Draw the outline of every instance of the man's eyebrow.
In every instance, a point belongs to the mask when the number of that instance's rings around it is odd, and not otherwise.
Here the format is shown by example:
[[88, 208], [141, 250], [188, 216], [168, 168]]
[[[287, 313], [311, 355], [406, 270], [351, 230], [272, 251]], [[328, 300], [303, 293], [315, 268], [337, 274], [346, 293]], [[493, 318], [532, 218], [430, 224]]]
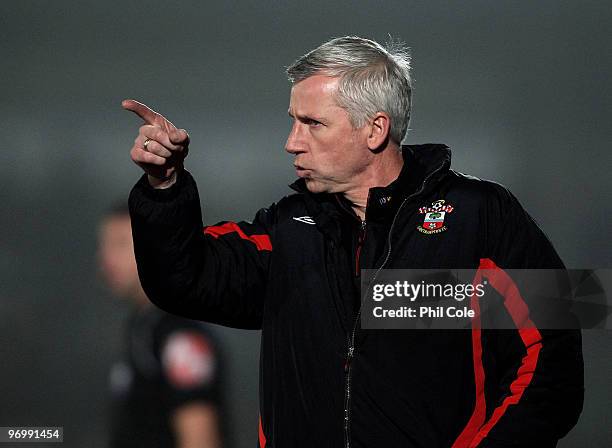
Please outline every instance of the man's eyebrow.
[[292, 118], [296, 118], [300, 120], [312, 120], [321, 122], [325, 119], [322, 117], [318, 117], [306, 115], [298, 114], [293, 114], [289, 108], [288, 113], [288, 115]]

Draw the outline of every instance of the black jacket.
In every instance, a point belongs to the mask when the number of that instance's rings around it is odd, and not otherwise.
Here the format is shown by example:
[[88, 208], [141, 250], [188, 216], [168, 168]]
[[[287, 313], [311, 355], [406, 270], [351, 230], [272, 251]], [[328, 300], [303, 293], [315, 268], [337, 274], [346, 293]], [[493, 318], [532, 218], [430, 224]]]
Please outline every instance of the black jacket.
[[[135, 248], [141, 280], [150, 300], [169, 312], [233, 327], [262, 329], [260, 372], [260, 446], [288, 448], [303, 447], [468, 447], [553, 446], [576, 422], [582, 408], [583, 368], [579, 330], [363, 330], [357, 318], [359, 305], [356, 277], [363, 268], [559, 268], [564, 266], [546, 237], [505, 187], [450, 170], [450, 150], [441, 144], [404, 147], [404, 170], [390, 187], [370, 189], [364, 229], [341, 198], [330, 194], [310, 194], [300, 180], [292, 186], [297, 192], [258, 212], [253, 222], [225, 223], [203, 228], [197, 186], [187, 171], [180, 174], [176, 185], [167, 190], [153, 190], [144, 175], [131, 192], [130, 203]], [[445, 218], [443, 232], [427, 226], [418, 210], [442, 198], [454, 208]]]

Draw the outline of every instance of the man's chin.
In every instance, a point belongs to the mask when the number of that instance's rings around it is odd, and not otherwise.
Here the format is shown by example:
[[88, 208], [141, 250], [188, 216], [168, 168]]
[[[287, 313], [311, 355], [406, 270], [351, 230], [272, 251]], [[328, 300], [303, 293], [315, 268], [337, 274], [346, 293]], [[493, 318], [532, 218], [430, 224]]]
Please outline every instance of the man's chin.
[[307, 189], [312, 193], [322, 193], [327, 192], [328, 188], [323, 183], [319, 182], [318, 181], [311, 178], [304, 178]]

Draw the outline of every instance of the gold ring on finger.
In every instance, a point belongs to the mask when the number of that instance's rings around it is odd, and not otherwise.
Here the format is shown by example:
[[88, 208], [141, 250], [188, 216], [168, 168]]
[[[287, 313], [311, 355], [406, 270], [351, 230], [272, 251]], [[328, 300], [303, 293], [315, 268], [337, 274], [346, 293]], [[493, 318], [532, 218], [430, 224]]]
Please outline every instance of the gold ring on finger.
[[152, 141], [151, 140], [150, 138], [146, 138], [143, 144], [143, 148], [146, 150], [148, 150], [147, 148], [148, 144]]

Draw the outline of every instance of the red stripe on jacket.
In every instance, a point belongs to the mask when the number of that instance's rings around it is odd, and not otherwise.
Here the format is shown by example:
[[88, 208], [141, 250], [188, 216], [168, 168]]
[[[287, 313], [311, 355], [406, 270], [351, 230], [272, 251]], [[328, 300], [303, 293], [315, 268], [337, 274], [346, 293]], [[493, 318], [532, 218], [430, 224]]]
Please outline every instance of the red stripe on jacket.
[[[452, 446], [452, 448], [463, 448], [467, 447], [485, 421], [486, 415], [486, 405], [484, 389], [485, 387], [485, 375], [482, 360], [481, 327], [479, 302], [477, 297], [473, 294], [470, 305], [475, 312], [475, 316], [472, 321], [472, 343], [473, 363], [475, 383], [475, 405], [474, 410], [467, 424]], [[479, 268], [473, 280], [473, 286], [482, 282], [482, 272]]]
[[266, 439], [265, 435], [263, 431], [262, 425], [261, 414], [259, 417], [258, 433], [259, 443], [259, 448], [265, 448], [266, 443]]
[[236, 232], [240, 238], [253, 242], [259, 251], [272, 251], [272, 246], [269, 235], [263, 234], [246, 235], [242, 229], [235, 222], [228, 222], [218, 226], [210, 226], [204, 228], [204, 234], [208, 234], [215, 238], [230, 233]]
[[[504, 305], [512, 318], [526, 350], [526, 354], [522, 359], [515, 378], [510, 385], [510, 395], [505, 398], [500, 406], [494, 409], [489, 419], [485, 424], [486, 405], [484, 394], [484, 370], [482, 364], [482, 351], [480, 325], [480, 318], [475, 318], [472, 323], [472, 332], [473, 352], [476, 392], [475, 409], [468, 423], [453, 445], [453, 448], [469, 447], [474, 448], [482, 441], [499, 421], [510, 405], [517, 404], [520, 400], [525, 390], [531, 382], [536, 368], [542, 344], [542, 336], [529, 317], [529, 310], [516, 285], [508, 274], [490, 259], [481, 259], [478, 271], [473, 283], [482, 282], [483, 269], [489, 283], [504, 299]], [[472, 297], [472, 307], [478, 316], [480, 311], [476, 297]]]

